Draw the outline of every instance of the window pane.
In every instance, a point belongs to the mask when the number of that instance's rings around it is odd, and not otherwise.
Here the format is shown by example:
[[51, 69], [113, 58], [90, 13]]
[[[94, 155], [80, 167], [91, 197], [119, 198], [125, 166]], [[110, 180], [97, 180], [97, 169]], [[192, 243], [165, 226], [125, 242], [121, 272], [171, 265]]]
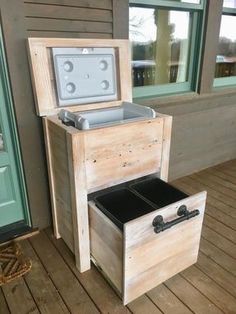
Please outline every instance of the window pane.
[[188, 80], [188, 66], [190, 42], [189, 34], [190, 34], [191, 13], [183, 11], [167, 10], [152, 8], [130, 7], [130, 40], [132, 41], [133, 53], [133, 60], [132, 64], [133, 70], [133, 86], [161, 85], [161, 84], [185, 82]]
[[218, 48], [216, 60], [216, 67], [215, 76], [216, 78], [221, 77], [225, 77], [236, 76], [236, 27], [235, 29], [236, 21], [236, 16], [222, 15], [220, 31], [219, 43]]
[[187, 3], [196, 4], [200, 4], [201, 2], [201, 0], [172, 0], [170, 1], [178, 2]]
[[224, 0], [223, 5], [223, 7], [228, 8], [236, 8], [236, 0]]

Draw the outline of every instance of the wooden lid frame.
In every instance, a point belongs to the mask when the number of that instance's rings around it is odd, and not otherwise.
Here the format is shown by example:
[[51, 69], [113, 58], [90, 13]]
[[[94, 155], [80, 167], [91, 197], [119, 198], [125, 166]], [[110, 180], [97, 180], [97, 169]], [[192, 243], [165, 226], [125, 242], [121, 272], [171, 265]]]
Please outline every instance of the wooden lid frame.
[[[131, 63], [130, 48], [130, 44], [128, 40], [100, 39], [92, 39], [48, 38], [28, 38], [28, 44], [31, 72], [36, 103], [36, 111], [39, 116], [46, 116], [56, 114], [62, 109], [65, 108], [71, 111], [83, 111], [118, 106], [124, 101], [132, 101]], [[76, 47], [93, 48], [116, 48], [117, 64], [118, 98], [120, 99], [114, 101], [83, 104], [63, 107], [59, 107], [56, 92], [56, 86], [51, 49], [59, 47], [68, 47], [72, 48]]]

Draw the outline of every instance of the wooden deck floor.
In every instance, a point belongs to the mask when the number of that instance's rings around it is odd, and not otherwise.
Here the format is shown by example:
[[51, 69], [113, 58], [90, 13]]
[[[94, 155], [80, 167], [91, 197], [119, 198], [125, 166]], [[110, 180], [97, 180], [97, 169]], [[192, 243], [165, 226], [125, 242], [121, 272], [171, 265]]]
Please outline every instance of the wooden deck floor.
[[33, 260], [33, 266], [31, 272], [22, 278], [4, 286], [0, 290], [0, 314], [13, 313], [17, 314], [26, 313], [77, 313], [81, 314], [92, 313], [132, 313], [149, 314], [160, 313], [175, 314], [200, 313], [204, 314], [219, 313], [236, 313], [236, 160], [234, 160], [187, 177], [174, 181], [173, 184], [189, 194], [204, 190], [208, 191], [207, 207], [202, 235], [199, 258], [197, 264], [189, 268], [125, 307], [122, 304], [120, 300], [94, 266], [89, 272], [81, 274], [75, 269], [73, 256], [62, 240], [57, 241], [53, 238], [51, 230], [46, 230], [28, 240], [24, 240], [22, 244], [24, 251]]

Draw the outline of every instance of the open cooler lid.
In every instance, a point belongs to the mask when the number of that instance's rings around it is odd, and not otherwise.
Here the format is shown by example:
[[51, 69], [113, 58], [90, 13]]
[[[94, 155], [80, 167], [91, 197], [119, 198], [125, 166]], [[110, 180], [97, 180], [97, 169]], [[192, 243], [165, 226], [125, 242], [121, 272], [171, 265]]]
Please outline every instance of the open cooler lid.
[[83, 111], [118, 106], [125, 101], [130, 102], [132, 98], [131, 66], [129, 40], [97, 39], [78, 39], [46, 38], [29, 38], [28, 41], [32, 77], [36, 103], [36, 109], [39, 116], [46, 116], [58, 113], [62, 108], [72, 111]]

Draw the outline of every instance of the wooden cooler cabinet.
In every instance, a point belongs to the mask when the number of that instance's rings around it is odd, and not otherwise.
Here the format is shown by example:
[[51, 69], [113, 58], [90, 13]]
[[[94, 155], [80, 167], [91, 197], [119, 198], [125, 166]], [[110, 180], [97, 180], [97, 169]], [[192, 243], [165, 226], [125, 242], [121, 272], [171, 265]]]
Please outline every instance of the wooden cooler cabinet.
[[[152, 109], [137, 107], [145, 116], [134, 113], [136, 107], [132, 103], [131, 64], [129, 42], [125, 40], [109, 40], [29, 38], [28, 43], [33, 85], [35, 93], [37, 114], [43, 118], [50, 187], [54, 233], [56, 238], [62, 238], [74, 254], [77, 267], [82, 272], [90, 269], [90, 258], [112, 285], [126, 304], [197, 261], [206, 196], [204, 192], [189, 196], [167, 184], [172, 117], [157, 113], [152, 117], [144, 114]], [[65, 93], [74, 93], [73, 85], [63, 91], [71, 74], [66, 75], [59, 81], [60, 71], [71, 71], [70, 61], [79, 67], [84, 75], [78, 72], [71, 79], [79, 80], [79, 87], [84, 85], [85, 96], [72, 98], [68, 102], [63, 98]], [[66, 110], [67, 117], [76, 117], [76, 123], [84, 126], [79, 129], [69, 123], [63, 123], [58, 116], [62, 109]], [[124, 111], [121, 119], [113, 120], [114, 114], [119, 116], [122, 108], [131, 108], [131, 114]], [[94, 76], [95, 62], [99, 62], [100, 71]], [[108, 66], [114, 69], [109, 73], [102, 72]], [[98, 118], [100, 122], [95, 123], [93, 117], [100, 116], [104, 118]], [[97, 85], [100, 75], [102, 82]], [[57, 51], [59, 51], [58, 59], [56, 64]], [[98, 88], [102, 88], [101, 96]], [[77, 50], [80, 54], [77, 60]], [[109, 91], [110, 85], [113, 90]], [[109, 121], [103, 120], [107, 117]]]

